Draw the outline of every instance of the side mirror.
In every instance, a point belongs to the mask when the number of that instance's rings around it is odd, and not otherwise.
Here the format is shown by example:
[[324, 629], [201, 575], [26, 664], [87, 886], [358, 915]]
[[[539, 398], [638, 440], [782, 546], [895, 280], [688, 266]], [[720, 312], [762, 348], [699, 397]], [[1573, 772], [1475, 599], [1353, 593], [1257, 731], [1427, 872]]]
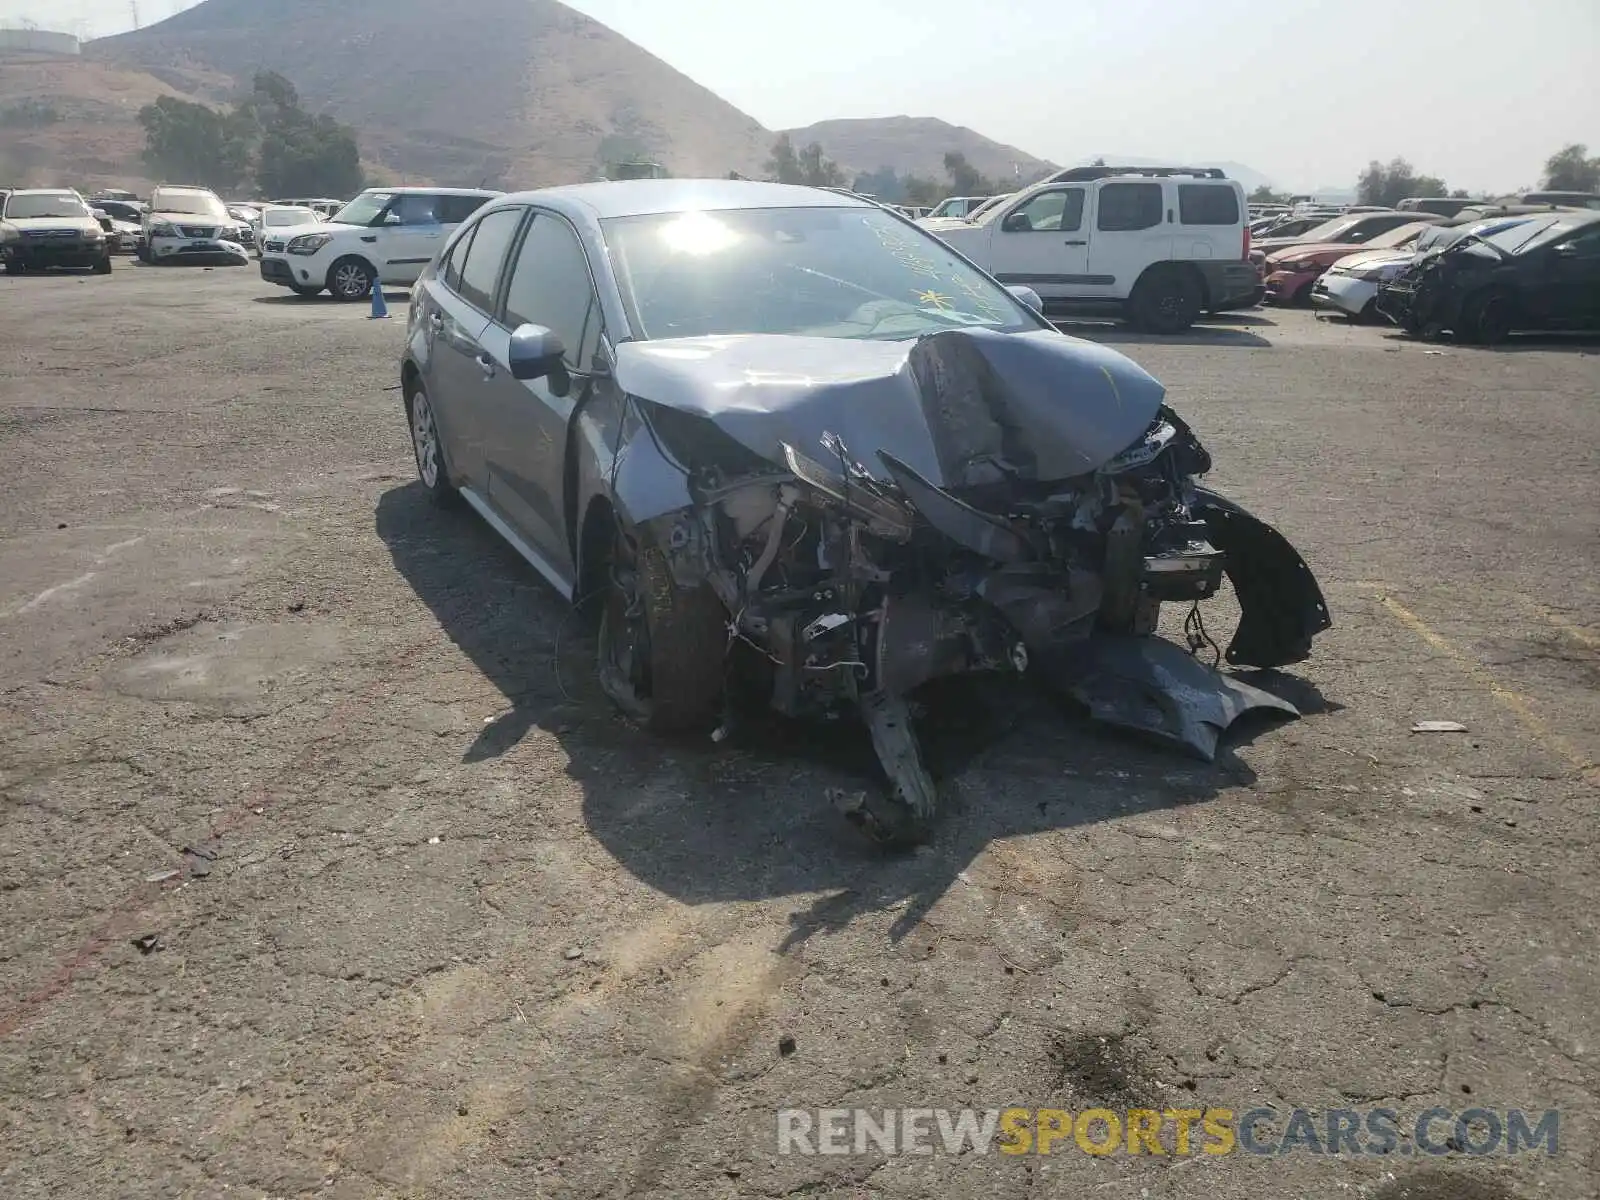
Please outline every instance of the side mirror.
[[1006, 288], [1014, 297], [1035, 312], [1043, 314], [1043, 303], [1041, 297], [1033, 288], [1021, 285], [1017, 285]]
[[1557, 245], [1553, 248], [1553, 252], [1556, 256], [1564, 258], [1572, 258], [1577, 256], [1577, 248], [1572, 242], [1568, 242]]
[[1031, 223], [1026, 213], [1022, 212], [1016, 212], [1007, 215], [1004, 219], [1001, 227], [1003, 232], [1020, 232], [1031, 231]]
[[99, 208], [92, 209], [92, 216], [98, 221], [103, 221], [109, 219], [107, 212]]
[[508, 354], [510, 371], [516, 380], [527, 381], [549, 377], [553, 384], [560, 383], [566, 372], [563, 361], [565, 347], [559, 336], [545, 327], [533, 324], [524, 324], [512, 332]]
[[383, 214], [379, 224], [386, 226], [400, 226], [403, 222], [401, 217], [398, 213], [390, 211]]

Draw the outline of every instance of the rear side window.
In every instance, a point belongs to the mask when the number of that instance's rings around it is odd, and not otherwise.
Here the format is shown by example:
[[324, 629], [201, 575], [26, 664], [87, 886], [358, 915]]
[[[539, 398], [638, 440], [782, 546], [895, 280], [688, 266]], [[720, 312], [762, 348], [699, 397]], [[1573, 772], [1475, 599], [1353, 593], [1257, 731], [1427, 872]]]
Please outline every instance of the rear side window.
[[1110, 183], [1102, 186], [1099, 193], [1097, 228], [1103, 231], [1127, 231], [1147, 229], [1160, 224], [1162, 220], [1162, 186], [1158, 183]]
[[501, 270], [526, 210], [517, 207], [491, 212], [477, 223], [461, 267], [458, 293], [467, 301], [485, 312], [492, 312]]
[[447, 195], [438, 198], [439, 221], [446, 224], [458, 224], [464, 221], [489, 201], [490, 197]]
[[1206, 225], [1229, 226], [1237, 224], [1240, 219], [1236, 193], [1232, 187], [1200, 184], [1182, 184], [1178, 187], [1180, 223], [1187, 225]]
[[451, 291], [459, 293], [461, 289], [462, 268], [465, 261], [476, 230], [472, 228], [467, 230], [457, 239], [440, 264], [438, 276]]

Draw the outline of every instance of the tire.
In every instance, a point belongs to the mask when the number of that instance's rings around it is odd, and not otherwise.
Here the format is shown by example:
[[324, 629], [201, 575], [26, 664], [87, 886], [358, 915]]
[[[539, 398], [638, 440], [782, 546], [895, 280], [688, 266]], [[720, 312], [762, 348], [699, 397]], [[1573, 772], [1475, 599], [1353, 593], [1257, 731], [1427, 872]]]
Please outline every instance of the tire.
[[727, 639], [727, 613], [708, 584], [683, 589], [674, 581], [662, 550], [645, 540], [636, 547], [621, 532], [614, 538], [597, 639], [597, 672], [602, 690], [624, 711], [655, 733], [670, 734], [704, 731], [714, 726], [723, 696]]
[[1349, 319], [1352, 324], [1369, 325], [1379, 323], [1380, 317], [1376, 305], [1376, 298], [1368, 300], [1358, 313], [1350, 315]]
[[369, 298], [376, 279], [374, 269], [363, 259], [358, 256], [350, 255], [335, 261], [328, 271], [326, 286], [336, 300], [344, 302], [355, 302]]
[[433, 503], [440, 507], [452, 507], [459, 499], [459, 493], [451, 482], [442, 444], [429, 397], [419, 381], [409, 385], [406, 395], [406, 414], [419, 478]]
[[1148, 271], [1138, 282], [1129, 300], [1135, 324], [1145, 331], [1158, 334], [1174, 334], [1189, 329], [1201, 314], [1202, 300], [1200, 285], [1190, 272], [1171, 268], [1158, 268]]
[[290, 290], [297, 296], [304, 298], [310, 298], [318, 296], [323, 292], [324, 288], [320, 286], [298, 285], [290, 285]]
[[5, 267], [6, 273], [12, 275], [19, 275], [26, 273], [26, 265], [21, 262], [6, 262]]
[[1482, 296], [1470, 299], [1463, 307], [1463, 323], [1466, 339], [1482, 346], [1494, 346], [1503, 343], [1510, 334], [1513, 314], [1511, 298], [1502, 292], [1490, 292]]
[[112, 273], [113, 267], [112, 260], [109, 253], [93, 266], [93, 272], [98, 275], [108, 275]]

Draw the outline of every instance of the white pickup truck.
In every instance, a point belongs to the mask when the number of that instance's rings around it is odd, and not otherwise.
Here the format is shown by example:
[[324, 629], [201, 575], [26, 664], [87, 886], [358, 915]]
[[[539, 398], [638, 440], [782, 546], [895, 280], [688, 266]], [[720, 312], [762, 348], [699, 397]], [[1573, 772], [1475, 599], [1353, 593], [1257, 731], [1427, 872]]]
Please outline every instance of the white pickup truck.
[[1247, 206], [1241, 184], [1210, 168], [1084, 167], [1068, 169], [989, 208], [975, 219], [924, 220], [918, 223], [1007, 285], [1025, 285], [1038, 293], [1048, 307], [1121, 312], [1150, 332], [1175, 333], [1188, 328], [1202, 313], [1249, 307], [1261, 299], [1261, 280], [1249, 257]]

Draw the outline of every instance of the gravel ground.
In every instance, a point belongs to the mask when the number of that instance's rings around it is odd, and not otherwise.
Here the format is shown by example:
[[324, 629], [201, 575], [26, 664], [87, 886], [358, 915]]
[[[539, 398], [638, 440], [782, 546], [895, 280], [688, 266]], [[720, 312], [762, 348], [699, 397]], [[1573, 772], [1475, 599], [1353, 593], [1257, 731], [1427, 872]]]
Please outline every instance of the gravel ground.
[[[1156, 342], [1104, 325], [1073, 330], [1116, 344], [1159, 376], [1216, 456], [1215, 484], [1286, 531], [1319, 574], [1337, 623], [1289, 678], [1306, 718], [1248, 727], [1208, 766], [1091, 727], [1027, 688], [964, 688], [930, 701], [927, 736], [952, 808], [934, 847], [888, 859], [865, 847], [827, 805], [828, 789], [871, 786], [871, 751], [849, 731], [760, 725], [738, 746], [663, 743], [614, 716], [589, 678], [590, 634], [475, 517], [432, 511], [415, 481], [394, 381], [404, 321], [368, 322], [365, 309], [281, 295], [247, 271], [119, 266], [110, 278], [0, 278], [0, 449], [10, 466], [0, 529], [0, 1194], [8, 1198], [643, 1196], [1317, 1198], [1468, 1200], [1595, 1196], [1600, 1010], [1595, 834], [1600, 670], [1600, 346], [1540, 340], [1490, 353], [1268, 310]], [[1009, 1107], [1396, 1109], [1403, 1131], [1426, 1108], [1561, 1109], [1559, 1154], [1395, 1155], [1086, 1155], [1066, 1140], [1050, 1155], [779, 1155], [777, 1109]], [[1411, 734], [1421, 719], [1460, 721], [1465, 733]]]

